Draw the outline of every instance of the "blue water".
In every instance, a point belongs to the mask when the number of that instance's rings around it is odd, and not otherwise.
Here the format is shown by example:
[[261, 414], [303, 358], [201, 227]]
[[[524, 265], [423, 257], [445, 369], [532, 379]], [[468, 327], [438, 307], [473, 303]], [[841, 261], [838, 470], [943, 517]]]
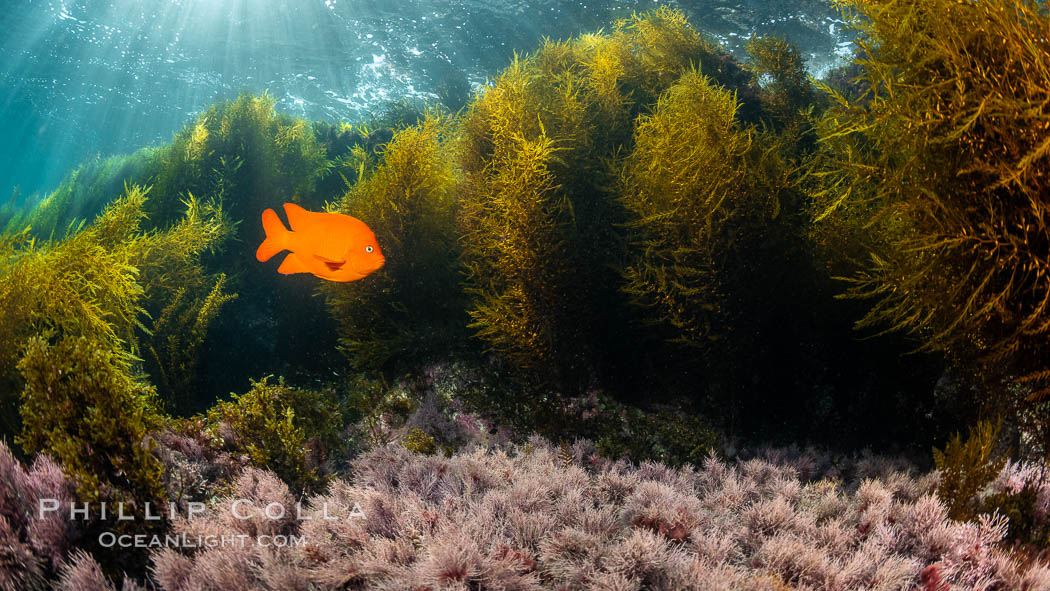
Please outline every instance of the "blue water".
[[[544, 37], [563, 38], [609, 26], [616, 18], [661, 4], [648, 0], [196, 0], [0, 0], [0, 200], [18, 184], [23, 196], [51, 190], [70, 169], [86, 159], [164, 143], [200, 110], [243, 91], [272, 93], [282, 111], [310, 119], [359, 121], [399, 98], [435, 102], [442, 82], [464, 76], [474, 88], [505, 66], [515, 51], [531, 51]], [[668, 3], [684, 10], [695, 26], [735, 51], [752, 33], [781, 35], [800, 46], [816, 76], [832, 66], [847, 49], [849, 39], [835, 13], [821, 1], [700, 0]]]

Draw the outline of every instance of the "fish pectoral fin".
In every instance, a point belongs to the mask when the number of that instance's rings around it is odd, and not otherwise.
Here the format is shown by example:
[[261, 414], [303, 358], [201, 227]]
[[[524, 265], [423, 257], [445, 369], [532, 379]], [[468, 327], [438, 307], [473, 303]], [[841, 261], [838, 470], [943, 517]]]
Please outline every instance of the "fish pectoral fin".
[[304, 266], [295, 253], [289, 253], [284, 259], [278, 269], [278, 273], [285, 274], [306, 273], [310, 272], [305, 265]]
[[344, 260], [333, 260], [317, 254], [312, 255], [317, 259], [324, 263], [330, 271], [337, 271], [342, 268], [346, 261]]

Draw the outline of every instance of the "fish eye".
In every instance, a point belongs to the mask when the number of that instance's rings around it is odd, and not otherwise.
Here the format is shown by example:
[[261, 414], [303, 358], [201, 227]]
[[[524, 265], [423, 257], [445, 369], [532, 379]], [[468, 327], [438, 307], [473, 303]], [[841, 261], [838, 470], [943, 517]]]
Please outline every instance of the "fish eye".
[[366, 252], [368, 253], [372, 253], [374, 249], [373, 248], [370, 244], [369, 246], [366, 246]]

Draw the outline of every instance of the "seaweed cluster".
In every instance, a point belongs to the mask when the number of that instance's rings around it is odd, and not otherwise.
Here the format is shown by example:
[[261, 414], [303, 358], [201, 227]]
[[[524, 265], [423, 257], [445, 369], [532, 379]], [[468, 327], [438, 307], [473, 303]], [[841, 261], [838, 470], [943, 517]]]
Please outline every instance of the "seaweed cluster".
[[[474, 296], [470, 313], [478, 335], [514, 365], [530, 372], [545, 388], [572, 393], [594, 384], [607, 388], [658, 373], [664, 359], [692, 355], [664, 345], [666, 340], [709, 345], [710, 324], [722, 322], [722, 336], [729, 334], [726, 301], [748, 299], [726, 285], [745, 286], [747, 272], [782, 266], [786, 257], [760, 259], [752, 247], [779, 232], [771, 230], [781, 202], [797, 203], [781, 194], [790, 182], [792, 156], [770, 155], [782, 137], [773, 126], [779, 116], [763, 107], [763, 97], [781, 94], [781, 86], [759, 87], [759, 70], [748, 70], [703, 38], [674, 10], [660, 9], [620, 21], [611, 33], [546, 44], [534, 54], [517, 58], [479, 97], [463, 118], [461, 159], [465, 183], [461, 217], [468, 292]], [[776, 63], [777, 80], [803, 76], [801, 61]], [[747, 303], [734, 316], [747, 316]], [[791, 251], [774, 244], [767, 251]]]
[[301, 390], [284, 385], [283, 380], [271, 385], [266, 378], [252, 384], [252, 388], [243, 395], [235, 395], [233, 401], [216, 403], [194, 427], [209, 446], [229, 453], [247, 455], [252, 465], [272, 471], [297, 491], [312, 490], [323, 484], [324, 475], [320, 470], [321, 465], [340, 446], [340, 431], [343, 425], [342, 409], [333, 401], [333, 392]]
[[166, 231], [152, 232], [141, 229], [147, 191], [137, 187], [128, 187], [125, 194], [107, 207], [92, 224], [71, 229], [65, 239], [35, 240], [27, 230], [5, 235], [0, 247], [3, 280], [0, 284], [0, 301], [6, 313], [0, 326], [0, 354], [5, 408], [4, 419], [7, 434], [17, 433], [17, 423], [12, 414], [14, 399], [24, 383], [15, 369], [30, 338], [52, 343], [67, 339], [87, 339], [91, 348], [114, 354], [114, 359], [127, 365], [155, 335], [146, 330], [147, 308], [165, 306], [177, 294], [207, 281], [199, 262], [201, 255], [221, 242], [228, 232], [228, 223], [218, 208], [203, 206], [192, 199], [185, 202], [183, 217]]
[[738, 243], [748, 241], [747, 230], [764, 226], [777, 215], [778, 203], [776, 192], [761, 192], [750, 186], [754, 176], [747, 160], [755, 150], [750, 132], [738, 125], [736, 100], [726, 89], [713, 85], [706, 77], [695, 71], [683, 76], [662, 96], [653, 113], [637, 119], [633, 151], [625, 161], [623, 202], [631, 215], [630, 227], [635, 230], [634, 255], [625, 271], [626, 283], [624, 289], [638, 306], [652, 310], [655, 319], [674, 328], [673, 338], [705, 349], [707, 343], [724, 339], [736, 324], [727, 311], [729, 294], [728, 277], [741, 262]]
[[0, 228], [12, 233], [28, 225], [36, 236], [44, 238], [60, 236], [72, 225], [94, 217], [103, 210], [113, 198], [121, 192], [125, 183], [140, 183], [149, 175], [155, 151], [150, 148], [144, 148], [130, 155], [105, 157], [97, 156], [85, 162], [70, 173], [55, 190], [39, 200], [33, 195], [17, 206], [18, 194], [12, 195], [10, 206], [0, 213]]
[[283, 201], [299, 202], [311, 195], [316, 183], [328, 169], [328, 160], [309, 123], [275, 112], [273, 96], [258, 96], [243, 95], [234, 101], [216, 104], [200, 115], [195, 122], [175, 136], [171, 144], [159, 150], [155, 186], [158, 197], [151, 202], [150, 217], [155, 224], [162, 225], [172, 219], [177, 210], [179, 196], [187, 192], [221, 199], [230, 215], [239, 220], [254, 217], [264, 208]]
[[64, 239], [36, 240], [26, 230], [4, 237], [0, 303], [5, 311], [1, 331], [4, 433], [15, 438], [24, 453], [47, 453], [58, 459], [76, 487], [78, 500], [94, 503], [130, 502], [140, 512], [145, 503], [163, 503], [162, 465], [144, 444], [148, 434], [162, 425], [161, 403], [153, 386], [139, 375], [140, 352], [156, 337], [146, 327], [148, 308], [169, 302], [174, 294], [205, 280], [199, 256], [222, 240], [229, 228], [219, 209], [203, 207], [194, 200], [186, 201], [183, 217], [166, 231], [144, 231], [141, 226], [147, 190], [128, 186], [124, 195], [109, 205], [91, 225], [74, 227]]
[[452, 123], [433, 113], [422, 124], [397, 131], [383, 150], [382, 162], [359, 179], [331, 209], [365, 220], [380, 239], [388, 263], [364, 284], [325, 284], [321, 289], [332, 316], [337, 320], [341, 346], [356, 369], [393, 375], [410, 370], [437, 357], [447, 357], [466, 336], [458, 263], [460, 248], [455, 223], [458, 177], [447, 143]]
[[832, 92], [834, 103], [820, 127], [825, 186], [815, 199], [818, 241], [835, 253], [831, 257], [848, 260], [849, 296], [872, 301], [859, 326], [914, 334], [921, 350], [944, 351], [972, 374], [998, 395], [987, 399], [989, 414], [1017, 412], [1011, 404], [1026, 405], [1002, 385], [1018, 379], [1033, 397], [1045, 392], [1047, 335], [1050, 330], [1050, 284], [1047, 279], [1048, 228], [1045, 210], [1050, 189], [1047, 185], [1050, 73], [1050, 24], [1045, 5], [1037, 2], [905, 2], [843, 2], [861, 36], [857, 58], [860, 93], [850, 97]]

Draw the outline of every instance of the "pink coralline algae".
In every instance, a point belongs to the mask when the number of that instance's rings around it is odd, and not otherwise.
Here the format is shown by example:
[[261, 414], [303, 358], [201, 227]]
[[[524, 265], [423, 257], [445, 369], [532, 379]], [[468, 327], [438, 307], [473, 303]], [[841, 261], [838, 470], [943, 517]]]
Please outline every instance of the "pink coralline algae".
[[[152, 571], [156, 584], [163, 590], [349, 589], [636, 590], [716, 590], [743, 589], [955, 591], [1002, 589], [1050, 591], [1050, 568], [1036, 564], [1022, 566], [998, 545], [1010, 525], [997, 514], [969, 523], [953, 522], [934, 493], [936, 476], [917, 477], [888, 462], [866, 457], [849, 468], [850, 480], [826, 476], [828, 462], [806, 453], [789, 456], [774, 451], [749, 461], [727, 462], [711, 456], [700, 467], [675, 469], [649, 462], [640, 465], [597, 458], [590, 443], [580, 441], [567, 450], [537, 438], [520, 447], [468, 449], [450, 457], [417, 455], [395, 445], [375, 449], [356, 459], [349, 478], [333, 481], [326, 493], [298, 502], [272, 474], [250, 469], [241, 475], [230, 494], [196, 518], [174, 520], [173, 529], [182, 535], [247, 540], [243, 543], [155, 551]], [[248, 499], [253, 508], [295, 505], [276, 520], [258, 512], [245, 519], [230, 516], [236, 499]]]

